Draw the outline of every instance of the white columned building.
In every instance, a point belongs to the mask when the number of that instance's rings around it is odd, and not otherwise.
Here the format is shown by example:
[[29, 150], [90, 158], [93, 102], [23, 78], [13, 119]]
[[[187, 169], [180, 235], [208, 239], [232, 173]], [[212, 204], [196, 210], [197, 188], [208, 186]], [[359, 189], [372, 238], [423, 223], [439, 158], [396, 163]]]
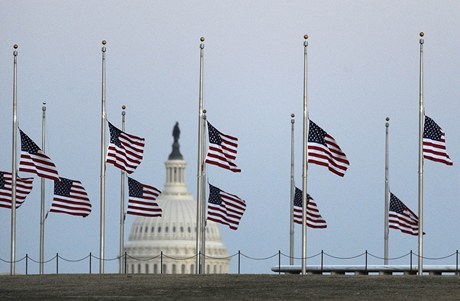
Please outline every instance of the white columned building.
[[[162, 217], [136, 217], [131, 227], [129, 236], [125, 248], [127, 255], [127, 273], [166, 274], [194, 274], [196, 259], [196, 204], [192, 194], [188, 192], [185, 180], [185, 174], [186, 162], [180, 152], [179, 139], [180, 131], [177, 122], [173, 131], [174, 142], [172, 146], [172, 151], [165, 163], [166, 171], [166, 180], [164, 188], [157, 201], [162, 211]], [[229, 273], [229, 265], [230, 261], [227, 250], [222, 241], [218, 224], [208, 221], [206, 231], [206, 273], [212, 274]]]

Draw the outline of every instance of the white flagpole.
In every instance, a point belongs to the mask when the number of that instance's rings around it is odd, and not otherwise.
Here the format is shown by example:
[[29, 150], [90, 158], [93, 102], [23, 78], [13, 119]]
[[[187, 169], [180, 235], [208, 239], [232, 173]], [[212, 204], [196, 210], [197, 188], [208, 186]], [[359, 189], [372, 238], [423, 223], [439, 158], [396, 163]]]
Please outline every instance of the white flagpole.
[[[206, 213], [207, 209], [206, 194], [206, 164], [203, 163], [203, 171], [201, 183], [202, 186], [201, 191], [201, 219], [202, 217], [201, 225], [201, 229], [202, 233], [201, 237], [202, 241], [201, 243], [202, 257], [201, 262], [202, 270], [202, 274], [206, 274], [206, 233], [207, 221], [206, 217], [207, 217]], [[202, 124], [203, 138], [206, 138], [206, 111], [204, 108], [203, 113], [203, 120]], [[205, 148], [206, 144], [202, 142], [202, 154], [203, 156], [206, 152]], [[204, 162], [204, 156], [202, 158], [202, 162]], [[203, 139], [203, 142], [207, 140]]]
[[306, 220], [307, 186], [308, 159], [307, 146], [308, 141], [309, 125], [308, 107], [307, 94], [307, 57], [308, 35], [304, 35], [304, 76], [303, 99], [303, 155], [302, 166], [303, 170], [302, 175], [302, 237], [302, 274], [305, 275], [306, 273], [306, 260], [307, 252], [306, 248], [307, 230]]
[[16, 187], [17, 169], [16, 171], [17, 160], [16, 155], [17, 157], [17, 60], [18, 52], [17, 50], [18, 46], [16, 43], [13, 47], [15, 49], [13, 53], [14, 58], [13, 77], [13, 116], [12, 139], [12, 194], [11, 217], [11, 253], [10, 274], [15, 276], [16, 247]]
[[[125, 187], [125, 171], [121, 170], [120, 195], [120, 234], [119, 257], [119, 273], [122, 274], [125, 272], [124, 269], [123, 259], [124, 257], [124, 234], [125, 214], [124, 210], [125, 204], [124, 206], [125, 200], [125, 193], [124, 189]], [[125, 129], [125, 120], [126, 110], [125, 112], [126, 107], [124, 104], [122, 107], [122, 130], [124, 133]]]
[[[40, 219], [40, 251], [39, 262], [40, 260], [39, 269], [39, 273], [42, 274], [44, 273], [44, 244], [45, 228], [44, 230], [45, 224], [45, 179], [41, 177], [41, 196]], [[42, 111], [42, 151], [45, 152], [46, 142], [45, 130], [46, 128], [46, 102], [43, 102]]]
[[204, 57], [204, 44], [205, 38], [201, 36], [200, 41], [200, 62], [199, 85], [199, 104], [198, 137], [198, 151], [197, 174], [197, 216], [196, 223], [197, 221], [196, 230], [196, 274], [202, 274], [201, 263], [201, 255], [202, 251], [201, 246], [202, 234], [201, 230], [202, 218], [202, 194], [203, 168], [204, 164], [203, 159], [203, 135], [204, 133], [202, 123], [203, 125], [203, 79]]
[[425, 33], [421, 32], [419, 41], [420, 45], [420, 61], [419, 84], [419, 167], [418, 190], [418, 201], [419, 209], [418, 213], [419, 217], [419, 223], [418, 246], [418, 274], [421, 275], [423, 274], [423, 167], [424, 163], [423, 158], [423, 143], [424, 121], [423, 89], [423, 47], [424, 41], [423, 37]]
[[100, 194], [100, 238], [99, 273], [102, 274], [104, 273], [104, 266], [105, 232], [105, 173], [106, 169], [105, 156], [106, 124], [106, 46], [105, 48], [106, 42], [104, 39], [102, 42], [103, 47], [102, 48], [102, 103], [101, 126], [101, 171]]
[[385, 196], [384, 201], [385, 199], [384, 220], [384, 265], [388, 265], [389, 251], [389, 198], [390, 194], [389, 189], [389, 117], [387, 117], [385, 125], [386, 129], [385, 150]]
[[294, 170], [294, 132], [295, 116], [293, 112], [291, 115], [291, 167], [290, 190], [290, 217], [289, 215], [290, 225], [290, 265], [294, 265], [294, 222], [293, 218], [294, 204], [295, 191]]

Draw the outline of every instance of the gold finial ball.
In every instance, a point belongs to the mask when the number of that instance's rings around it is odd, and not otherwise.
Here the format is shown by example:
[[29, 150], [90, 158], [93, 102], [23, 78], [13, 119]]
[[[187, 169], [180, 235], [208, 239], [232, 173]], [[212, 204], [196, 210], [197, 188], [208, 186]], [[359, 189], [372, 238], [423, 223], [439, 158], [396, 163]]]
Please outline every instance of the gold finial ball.
[[107, 41], [106, 43], [106, 40], [102, 40], [102, 45], [106, 45]]
[[295, 116], [294, 112], [293, 114], [292, 112], [291, 117], [294, 118]]
[[19, 47], [18, 44], [14, 44], [13, 48], [16, 49]]
[[203, 113], [206, 114], [207, 112], [207, 110], [205, 109], [203, 109]]
[[205, 41], [205, 38], [204, 37], [200, 37], [200, 41], [203, 42]]
[[306, 33], [304, 36], [305, 41], [306, 40], [308, 39], [308, 35]]
[[125, 110], [126, 108], [126, 106], [124, 105], [122, 105], [122, 109]]
[[386, 117], [386, 118], [387, 123], [390, 119], [389, 117]]
[[420, 37], [423, 37], [424, 36], [424, 32], [420, 32]]

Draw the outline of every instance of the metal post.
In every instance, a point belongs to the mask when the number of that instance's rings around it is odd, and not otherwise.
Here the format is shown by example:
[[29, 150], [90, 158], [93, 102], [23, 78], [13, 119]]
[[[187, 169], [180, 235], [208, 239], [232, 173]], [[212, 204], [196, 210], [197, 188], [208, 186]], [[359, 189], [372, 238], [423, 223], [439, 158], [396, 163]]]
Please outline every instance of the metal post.
[[388, 265], [389, 249], [389, 198], [390, 194], [389, 187], [389, 117], [386, 117], [386, 121], [385, 125], [386, 129], [385, 150], [385, 194], [384, 201], [385, 199], [384, 220], [384, 265]]
[[[44, 242], [45, 228], [44, 230], [45, 224], [45, 179], [41, 177], [41, 195], [40, 218], [40, 251], [39, 262], [40, 260], [39, 267], [39, 273], [42, 274], [44, 273]], [[45, 136], [46, 130], [46, 102], [43, 102], [42, 111], [42, 151], [45, 152], [46, 144], [46, 134]]]
[[58, 259], [59, 261], [59, 256], [57, 252], [56, 254], [56, 274], [59, 274], [59, 262]]
[[126, 275], [127, 271], [127, 252], [124, 252], [124, 272]]
[[456, 254], [456, 273], [454, 274], [458, 275], [458, 265], [459, 261], [458, 263], [458, 257], [459, 253], [457, 249]]
[[279, 249], [278, 254], [278, 260], [279, 274], [281, 274], [281, 252]]
[[163, 274], [163, 251], [161, 251], [160, 256], [160, 274]]
[[418, 248], [419, 257], [418, 258], [418, 275], [423, 275], [423, 163], [424, 165], [423, 156], [423, 143], [424, 121], [423, 89], [423, 47], [424, 41], [423, 37], [425, 33], [421, 32], [419, 41], [420, 45], [420, 63], [419, 86], [419, 167], [418, 190], [418, 200], [419, 206], [418, 210], [419, 220]]
[[307, 57], [308, 35], [304, 35], [304, 76], [303, 99], [303, 142], [302, 179], [302, 274], [305, 275], [306, 273], [306, 262], [307, 252], [306, 248], [307, 232], [306, 218], [307, 188], [308, 157], [307, 149], [309, 124], [308, 108], [307, 93]]
[[17, 62], [18, 50], [17, 52], [18, 45], [16, 44], [12, 47], [16, 50], [13, 51], [14, 60], [13, 73], [13, 115], [12, 138], [12, 194], [11, 217], [11, 239], [10, 274], [15, 276], [16, 250], [16, 187], [17, 169], [16, 171], [17, 152], [16, 147], [17, 149]]
[[366, 249], [365, 254], [365, 270], [367, 273], [368, 259], [368, 252]]
[[89, 258], [89, 274], [93, 273], [92, 272], [92, 254], [90, 251]]
[[[122, 274], [124, 273], [123, 269], [124, 269], [123, 263], [124, 245], [124, 234], [125, 214], [124, 210], [125, 204], [124, 206], [125, 190], [124, 192], [125, 184], [125, 171], [121, 170], [120, 191], [120, 232], [119, 255], [119, 273]], [[125, 112], [126, 107], [124, 104], [122, 107], [122, 130], [124, 133], [125, 129], [125, 120], [126, 110]]]
[[26, 254], [26, 263], [25, 270], [25, 274], [28, 275], [28, 254]]
[[239, 249], [238, 252], [238, 274], [240, 274], [240, 269], [241, 257], [241, 253]]
[[321, 251], [321, 274], [323, 272], [323, 268], [324, 264], [323, 257], [324, 253], [322, 249]]
[[289, 218], [290, 222], [290, 261], [289, 259], [290, 265], [294, 265], [294, 221], [293, 217], [294, 207], [295, 187], [294, 172], [294, 133], [295, 115], [293, 112], [291, 115], [291, 168], [290, 191], [290, 214]]
[[105, 48], [106, 42], [104, 39], [102, 42], [103, 47], [102, 48], [102, 97], [101, 101], [102, 105], [101, 124], [101, 172], [100, 195], [100, 250], [99, 273], [102, 274], [104, 273], [104, 265], [105, 243], [105, 175], [106, 167], [105, 158], [106, 122], [106, 46]]
[[202, 215], [201, 217], [202, 210], [203, 194], [202, 190], [203, 172], [204, 163], [203, 160], [203, 130], [203, 79], [204, 57], [204, 37], [200, 37], [200, 62], [199, 85], [199, 94], [198, 139], [198, 152], [197, 175], [197, 214], [196, 237], [196, 252], [197, 256], [196, 261], [196, 274], [201, 274], [202, 270], [201, 261], [201, 257], [200, 255], [202, 251], [201, 249], [202, 231], [201, 233], [202, 225]]
[[412, 271], [412, 264], [413, 266], [412, 261], [412, 257], [413, 253], [411, 249], [410, 252], [410, 271]]

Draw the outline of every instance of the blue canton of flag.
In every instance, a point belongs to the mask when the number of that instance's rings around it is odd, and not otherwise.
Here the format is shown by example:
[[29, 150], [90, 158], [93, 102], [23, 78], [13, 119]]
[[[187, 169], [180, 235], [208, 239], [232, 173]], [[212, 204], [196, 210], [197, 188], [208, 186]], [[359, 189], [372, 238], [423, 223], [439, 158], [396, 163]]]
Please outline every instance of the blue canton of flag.
[[162, 217], [162, 211], [157, 202], [156, 201], [157, 197], [161, 194], [161, 191], [156, 188], [152, 186], [141, 183], [129, 177], [128, 176], [129, 196], [128, 207], [127, 214], [149, 217]]
[[208, 129], [209, 143], [209, 147], [205, 162], [234, 172], [241, 172], [241, 169], [233, 162], [236, 159], [238, 143], [238, 138], [228, 135], [224, 134], [219, 131], [208, 122], [207, 121]]
[[227, 225], [230, 229], [235, 230], [237, 229], [240, 221], [245, 211], [246, 207], [246, 202], [235, 195], [230, 194], [210, 184], [209, 185], [209, 195], [208, 204], [207, 219], [225, 225]]
[[61, 181], [55, 181], [54, 186], [54, 196], [50, 211], [56, 213], [63, 213], [72, 215], [85, 217], [89, 215], [91, 211], [91, 206], [90, 201], [86, 192], [80, 181], [61, 178]]
[[[308, 227], [315, 228], [327, 228], [327, 224], [320, 214], [316, 203], [312, 197], [308, 193], [307, 195], [306, 218], [306, 223]], [[303, 205], [302, 202], [302, 190], [296, 187], [295, 192], [294, 201], [294, 205], [293, 218], [294, 222], [298, 224], [302, 224], [303, 215], [302, 214]]]
[[397, 229], [404, 233], [412, 235], [418, 235], [419, 231], [419, 220], [416, 214], [409, 209], [403, 202], [392, 193], [390, 193], [389, 223], [389, 228]]

